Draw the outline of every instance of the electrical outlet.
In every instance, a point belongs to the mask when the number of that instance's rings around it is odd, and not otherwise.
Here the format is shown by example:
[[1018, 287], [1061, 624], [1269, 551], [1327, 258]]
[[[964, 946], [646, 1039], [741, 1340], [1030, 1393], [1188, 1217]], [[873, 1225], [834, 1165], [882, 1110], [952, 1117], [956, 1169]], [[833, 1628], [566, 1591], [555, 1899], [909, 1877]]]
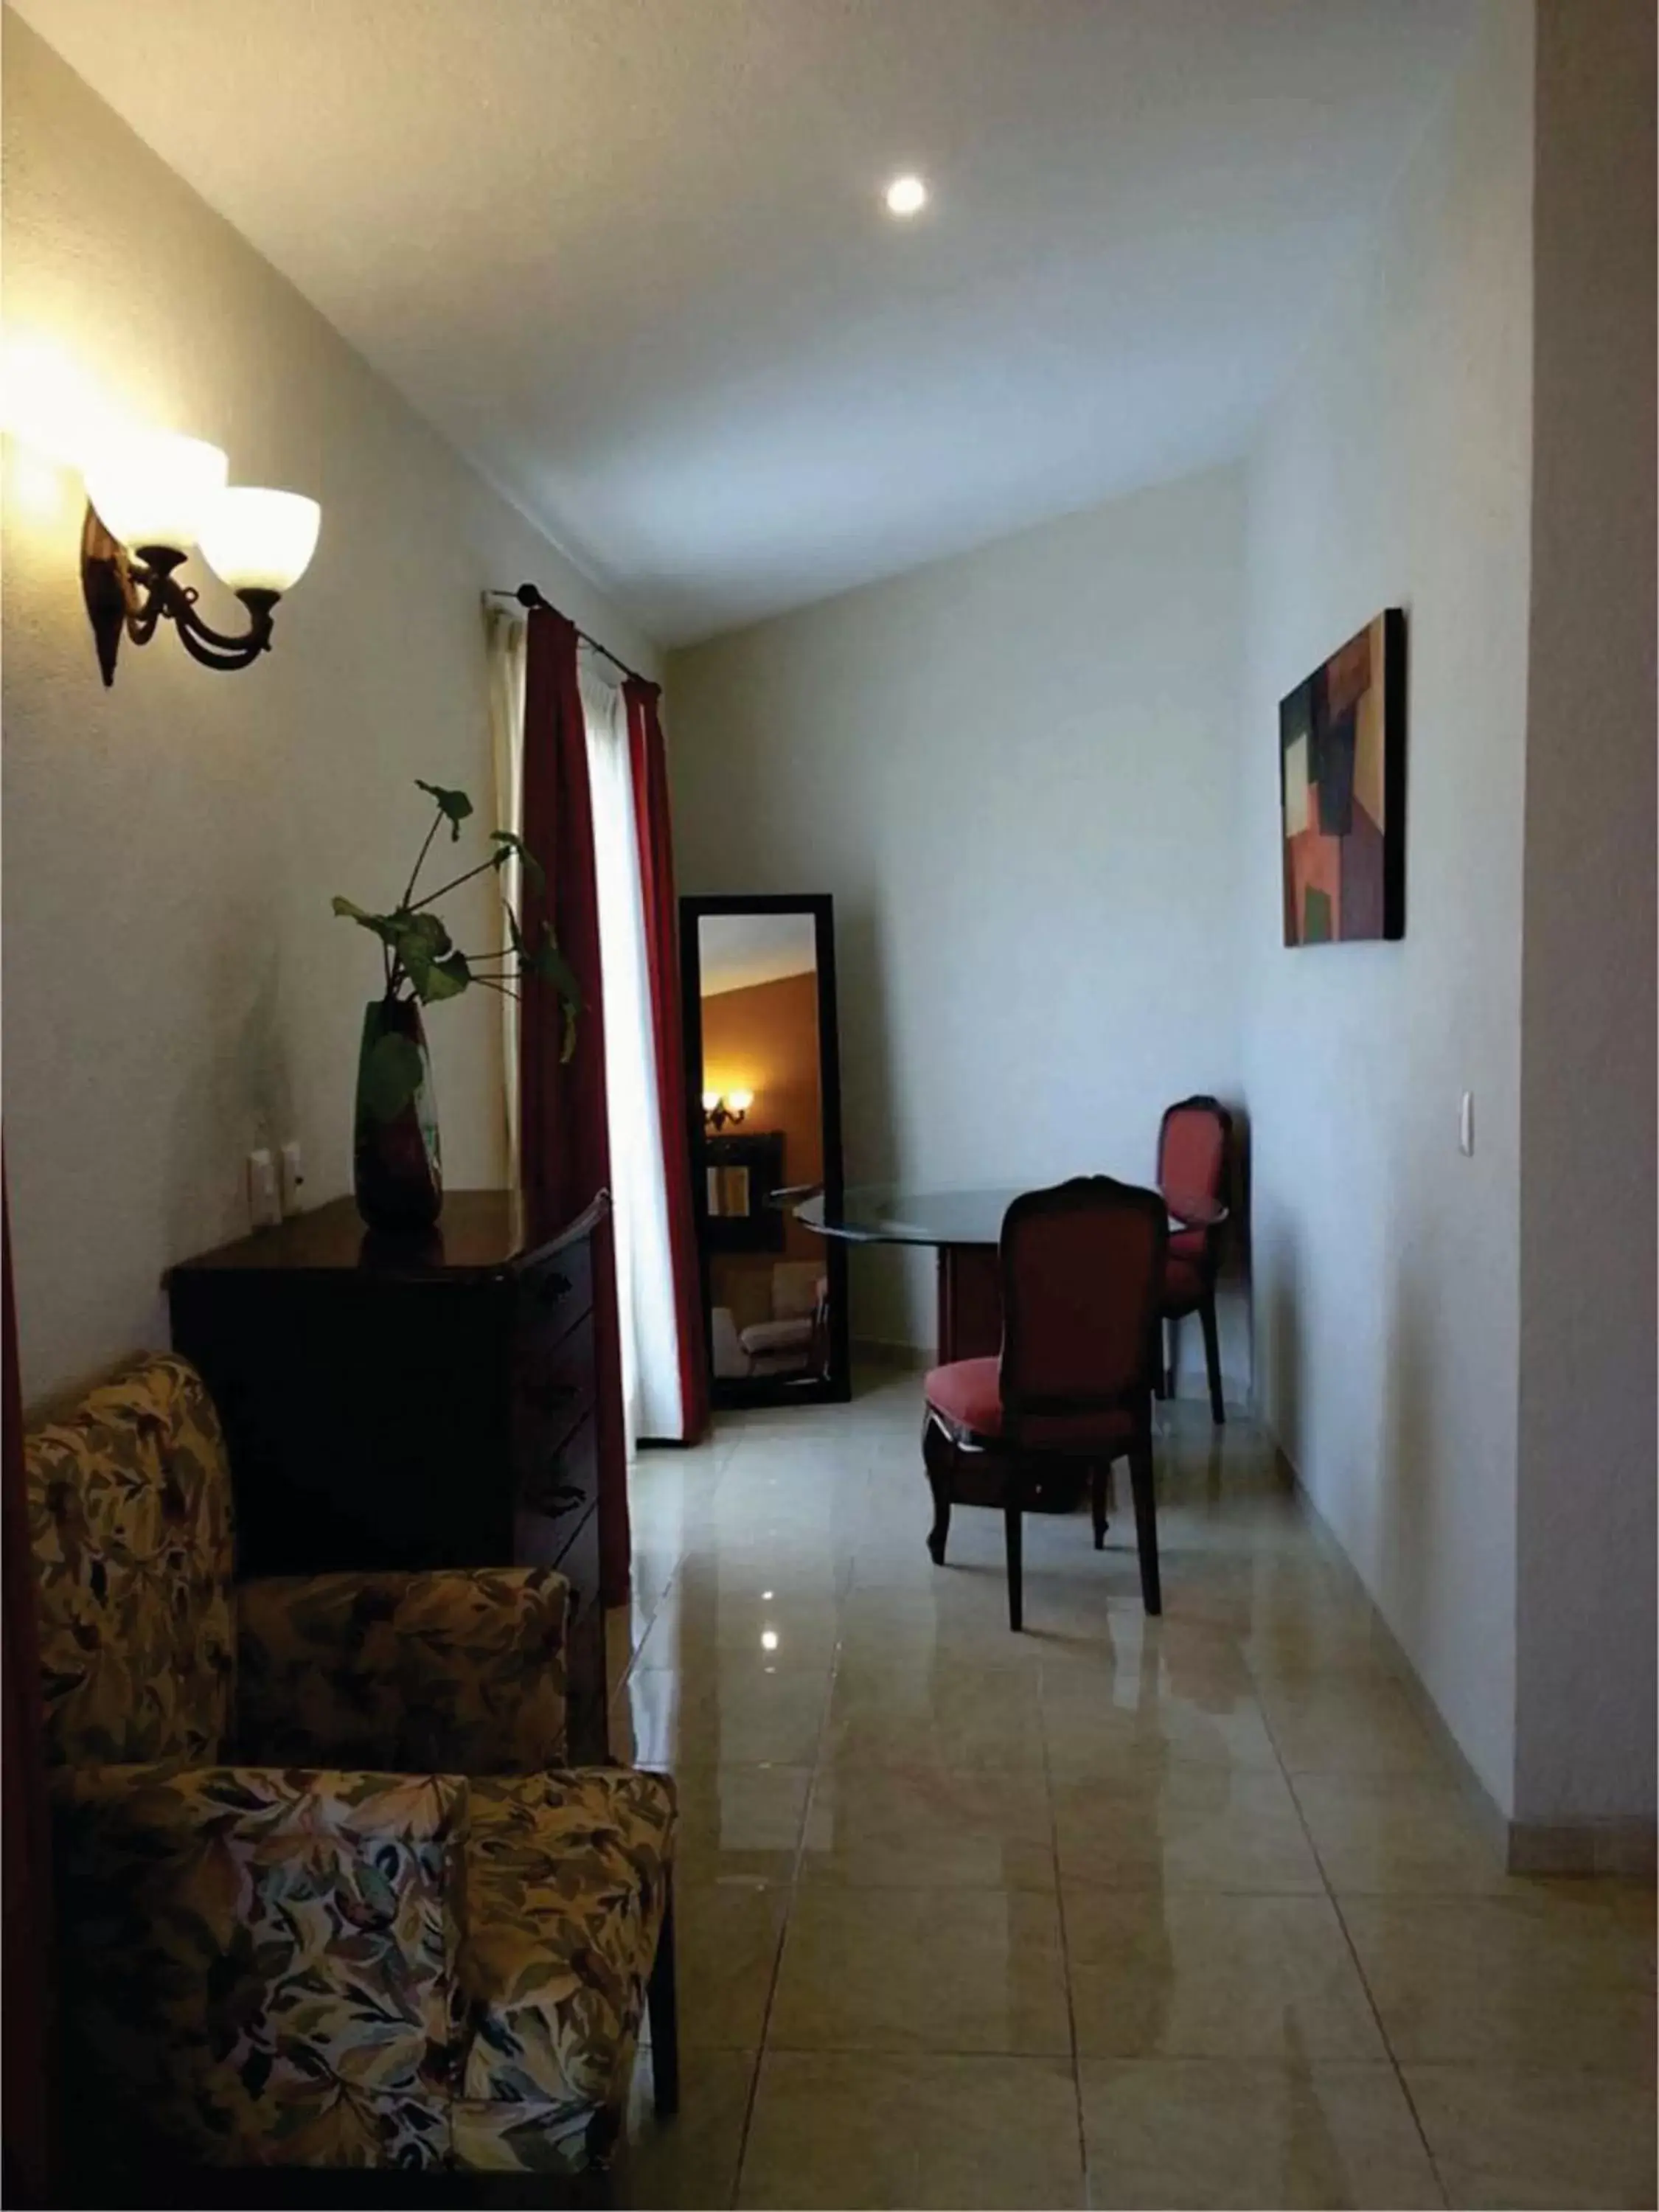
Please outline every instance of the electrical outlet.
[[276, 1168], [269, 1147], [260, 1147], [250, 1152], [247, 1158], [247, 1182], [250, 1217], [253, 1228], [273, 1225], [281, 1220], [282, 1211]]
[[302, 1207], [301, 1194], [304, 1180], [301, 1145], [297, 1139], [290, 1139], [282, 1146], [280, 1158], [280, 1195], [282, 1213], [286, 1217], [299, 1212]]
[[1473, 1094], [1466, 1090], [1461, 1096], [1459, 1122], [1459, 1145], [1461, 1152], [1467, 1157], [1472, 1157], [1474, 1152], [1474, 1123]]

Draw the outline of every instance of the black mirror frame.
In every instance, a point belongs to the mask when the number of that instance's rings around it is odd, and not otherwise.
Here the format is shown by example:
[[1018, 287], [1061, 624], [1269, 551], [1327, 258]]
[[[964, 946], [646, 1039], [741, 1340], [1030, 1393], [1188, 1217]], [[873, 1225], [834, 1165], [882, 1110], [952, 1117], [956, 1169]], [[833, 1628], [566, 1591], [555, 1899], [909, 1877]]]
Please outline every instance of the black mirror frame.
[[829, 1347], [824, 1376], [797, 1383], [781, 1378], [715, 1378], [714, 1370], [706, 1179], [702, 1170], [703, 1152], [702, 1004], [699, 924], [705, 916], [809, 915], [813, 918], [817, 979], [819, 1071], [823, 1127], [823, 1188], [827, 1201], [839, 1209], [844, 1189], [833, 900], [830, 895], [684, 895], [679, 901], [680, 959], [690, 1153], [703, 1322], [704, 1358], [714, 1404], [726, 1407], [848, 1401], [851, 1396], [848, 1247], [838, 1238], [823, 1238], [823, 1271], [830, 1285]]

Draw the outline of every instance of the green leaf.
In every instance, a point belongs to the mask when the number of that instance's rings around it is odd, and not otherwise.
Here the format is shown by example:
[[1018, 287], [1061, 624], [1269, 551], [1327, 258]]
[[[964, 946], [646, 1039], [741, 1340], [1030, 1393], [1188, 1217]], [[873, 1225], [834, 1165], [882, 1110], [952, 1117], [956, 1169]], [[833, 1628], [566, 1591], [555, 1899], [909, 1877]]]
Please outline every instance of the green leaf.
[[526, 971], [553, 987], [569, 1008], [579, 1009], [583, 1003], [579, 980], [558, 947], [550, 922], [543, 924], [543, 940], [532, 953], [520, 943], [517, 947]]
[[472, 802], [464, 791], [443, 787], [416, 779], [416, 787], [433, 798], [440, 811], [451, 823], [452, 842], [459, 842], [461, 823], [473, 813]]
[[372, 914], [362, 908], [347, 898], [337, 894], [331, 903], [337, 917], [351, 918], [387, 944], [395, 945], [400, 924], [398, 916]]
[[426, 1004], [455, 996], [465, 990], [472, 979], [469, 964], [462, 953], [454, 951], [447, 957], [428, 963], [422, 980], [416, 984], [417, 994]]
[[453, 996], [464, 984], [434, 990], [432, 979], [440, 964], [450, 958], [453, 947], [446, 927], [435, 914], [401, 909], [391, 918], [397, 928], [390, 941], [417, 995], [425, 1002], [434, 996]]
[[421, 1052], [410, 1039], [394, 1031], [388, 1031], [380, 1036], [364, 1056], [360, 1074], [360, 1092], [365, 1106], [376, 1119], [385, 1123], [395, 1120], [415, 1096], [423, 1076], [423, 1064]]
[[491, 833], [492, 841], [497, 848], [493, 857], [493, 864], [499, 872], [510, 855], [517, 855], [526, 883], [533, 894], [538, 895], [544, 890], [546, 878], [544, 868], [517, 833], [498, 830]]

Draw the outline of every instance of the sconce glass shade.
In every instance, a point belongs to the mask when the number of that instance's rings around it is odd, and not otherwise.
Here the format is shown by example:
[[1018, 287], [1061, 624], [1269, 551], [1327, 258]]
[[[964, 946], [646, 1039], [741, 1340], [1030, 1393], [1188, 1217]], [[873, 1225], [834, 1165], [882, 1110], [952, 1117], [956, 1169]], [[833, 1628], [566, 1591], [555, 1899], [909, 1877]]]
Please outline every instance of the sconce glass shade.
[[721, 1094], [714, 1091], [704, 1091], [701, 1095], [701, 1102], [703, 1111], [708, 1114], [712, 1114], [721, 1103]]
[[727, 1095], [727, 1104], [734, 1114], [745, 1114], [753, 1103], [754, 1096], [752, 1091], [745, 1089], [736, 1089]]
[[202, 556], [233, 592], [255, 590], [281, 595], [303, 576], [314, 552], [320, 526], [319, 503], [301, 495], [263, 488], [235, 486], [222, 489], [204, 514], [199, 537]]
[[142, 431], [108, 439], [87, 465], [86, 480], [88, 499], [107, 533], [128, 548], [165, 547], [183, 554], [197, 543], [205, 515], [225, 487], [228, 465], [223, 451], [204, 441], [174, 434]]

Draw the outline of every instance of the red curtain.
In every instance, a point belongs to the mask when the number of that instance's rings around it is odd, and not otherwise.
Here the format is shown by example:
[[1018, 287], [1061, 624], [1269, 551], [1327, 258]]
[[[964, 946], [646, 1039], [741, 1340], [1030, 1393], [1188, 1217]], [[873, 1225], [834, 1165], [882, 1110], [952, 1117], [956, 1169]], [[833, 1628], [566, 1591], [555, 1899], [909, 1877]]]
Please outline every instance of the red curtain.
[[[578, 978], [585, 1004], [574, 1059], [562, 1063], [562, 1015], [552, 990], [532, 987], [522, 994], [520, 1020], [521, 1173], [531, 1235], [552, 1236], [611, 1183], [599, 921], [591, 797], [574, 626], [553, 610], [538, 606], [529, 612], [526, 644], [522, 835], [547, 873], [546, 899], [525, 893], [526, 934], [538, 938], [544, 916], [552, 921], [561, 949]], [[620, 1605], [629, 1593], [630, 1542], [613, 1234], [608, 1222], [594, 1243], [599, 1540], [603, 1602]]]
[[665, 749], [659, 713], [659, 688], [632, 678], [623, 686], [628, 716], [631, 773], [651, 993], [653, 1038], [666, 1191], [684, 1443], [696, 1443], [707, 1428], [710, 1411], [693, 1206], [678, 940], [678, 918]]
[[8, 2205], [40, 2206], [47, 2202], [46, 2052], [48, 2045], [47, 1929], [49, 1923], [49, 1856], [32, 1563], [25, 1499], [23, 1438], [9, 1243], [9, 1207], [0, 1197], [3, 1243], [3, 1772], [0, 1776], [0, 1820], [3, 1832], [3, 2199]]

